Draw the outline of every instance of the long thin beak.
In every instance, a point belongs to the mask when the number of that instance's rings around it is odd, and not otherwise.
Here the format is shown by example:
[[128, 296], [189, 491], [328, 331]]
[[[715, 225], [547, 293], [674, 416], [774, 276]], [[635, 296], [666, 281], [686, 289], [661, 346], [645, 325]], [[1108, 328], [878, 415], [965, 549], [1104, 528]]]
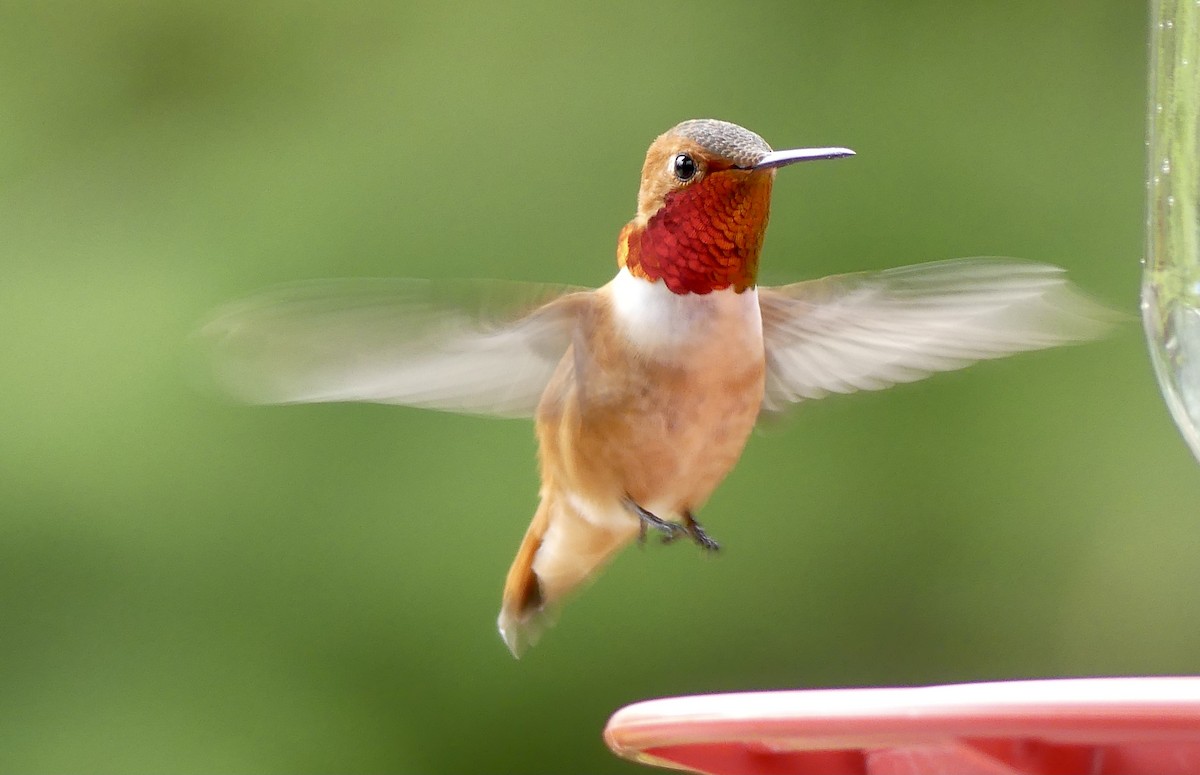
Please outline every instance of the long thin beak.
[[837, 147], [793, 149], [770, 152], [763, 157], [751, 168], [756, 170], [782, 167], [791, 164], [804, 161], [850, 157], [854, 156], [855, 152], [847, 148]]

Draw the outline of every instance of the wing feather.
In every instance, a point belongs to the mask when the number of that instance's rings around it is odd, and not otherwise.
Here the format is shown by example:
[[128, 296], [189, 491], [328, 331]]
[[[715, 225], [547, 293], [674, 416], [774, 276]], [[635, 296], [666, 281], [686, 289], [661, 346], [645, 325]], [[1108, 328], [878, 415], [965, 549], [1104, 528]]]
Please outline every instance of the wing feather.
[[763, 410], [778, 412], [795, 402], [840, 393], [879, 389], [924, 378], [933, 373], [961, 368], [975, 361], [1002, 357], [1013, 353], [1090, 340], [1106, 334], [1118, 316], [1073, 287], [1059, 267], [1004, 259], [977, 258], [938, 262], [880, 272], [843, 275], [759, 291], [767, 361], [767, 379]]
[[579, 314], [592, 300], [591, 291], [521, 283], [487, 282], [439, 283], [415, 280], [364, 279], [319, 281], [282, 286], [219, 310], [198, 332], [219, 385], [238, 399], [253, 403], [375, 402], [506, 417], [531, 417], [556, 366], [568, 349]]

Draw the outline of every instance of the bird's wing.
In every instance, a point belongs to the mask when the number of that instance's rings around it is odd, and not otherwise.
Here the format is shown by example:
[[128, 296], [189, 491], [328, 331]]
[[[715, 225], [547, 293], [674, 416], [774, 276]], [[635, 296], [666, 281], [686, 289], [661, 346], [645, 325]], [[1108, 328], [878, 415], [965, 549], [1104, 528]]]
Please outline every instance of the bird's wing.
[[577, 319], [594, 297], [588, 290], [517, 283], [365, 279], [317, 281], [279, 287], [221, 309], [197, 332], [218, 384], [236, 398], [253, 403], [377, 402], [504, 417], [531, 417], [555, 369], [570, 345]]
[[975, 361], [1097, 338], [1109, 329], [1119, 316], [1072, 287], [1059, 267], [1006, 259], [976, 258], [931, 263], [879, 272], [842, 275], [780, 287], [759, 289], [768, 370], [763, 411], [777, 412], [798, 401], [860, 390], [874, 390], [921, 379], [935, 372], [959, 369]]

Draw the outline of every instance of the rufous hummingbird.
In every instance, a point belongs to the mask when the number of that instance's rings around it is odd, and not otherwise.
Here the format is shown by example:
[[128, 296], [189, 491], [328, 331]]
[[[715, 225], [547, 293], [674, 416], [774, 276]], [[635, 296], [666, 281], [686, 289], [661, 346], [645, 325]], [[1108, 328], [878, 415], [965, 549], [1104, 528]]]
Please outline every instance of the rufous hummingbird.
[[836, 276], [778, 287], [757, 287], [758, 267], [776, 169], [799, 162], [853, 156], [839, 147], [774, 151], [760, 136], [732, 123], [702, 118], [682, 122], [653, 141], [643, 165], [636, 214], [618, 235], [616, 277], [599, 289], [559, 289], [519, 284], [440, 285], [418, 281], [333, 281], [289, 286], [234, 305], [218, 313], [203, 329], [220, 381], [238, 397], [257, 403], [369, 401], [500, 416], [533, 416], [539, 448], [541, 499], [506, 578], [498, 623], [500, 634], [515, 656], [536, 640], [562, 601], [623, 548], [650, 530], [716, 550], [717, 544], [696, 520], [696, 513], [736, 463], [758, 418], [827, 394], [879, 389], [980, 360], [1094, 338], [1108, 329], [1108, 310], [1074, 290], [1057, 267], [999, 259], [966, 259], [877, 272]]

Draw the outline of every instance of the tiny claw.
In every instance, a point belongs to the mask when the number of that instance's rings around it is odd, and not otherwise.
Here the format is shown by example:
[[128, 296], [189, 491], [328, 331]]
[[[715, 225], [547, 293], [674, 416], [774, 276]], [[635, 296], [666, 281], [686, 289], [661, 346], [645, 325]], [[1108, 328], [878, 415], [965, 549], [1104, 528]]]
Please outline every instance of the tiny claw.
[[639, 519], [639, 543], [645, 543], [648, 528], [652, 527], [663, 534], [662, 543], [670, 543], [683, 534], [689, 534], [688, 529], [681, 525], [663, 519], [644, 508], [627, 496], [626, 501], [627, 506]]
[[720, 546], [718, 542], [713, 539], [694, 518], [690, 512], [684, 512], [685, 527], [683, 529], [693, 540], [698, 545], [706, 551], [712, 552], [716, 552], [720, 550]]

